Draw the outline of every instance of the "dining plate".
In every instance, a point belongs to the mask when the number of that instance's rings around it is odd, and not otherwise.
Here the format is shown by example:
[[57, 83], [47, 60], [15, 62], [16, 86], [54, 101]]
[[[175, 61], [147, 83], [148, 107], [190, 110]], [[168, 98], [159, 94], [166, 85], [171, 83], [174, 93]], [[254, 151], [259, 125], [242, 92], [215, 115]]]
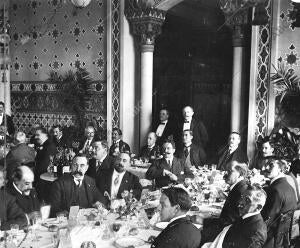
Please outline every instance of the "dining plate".
[[155, 227], [161, 230], [165, 229], [169, 223], [170, 222], [159, 222], [155, 224]]
[[124, 237], [117, 239], [115, 242], [116, 246], [119, 248], [126, 248], [130, 246], [138, 247], [143, 245], [145, 244], [145, 240], [144, 242], [143, 240], [136, 237]]

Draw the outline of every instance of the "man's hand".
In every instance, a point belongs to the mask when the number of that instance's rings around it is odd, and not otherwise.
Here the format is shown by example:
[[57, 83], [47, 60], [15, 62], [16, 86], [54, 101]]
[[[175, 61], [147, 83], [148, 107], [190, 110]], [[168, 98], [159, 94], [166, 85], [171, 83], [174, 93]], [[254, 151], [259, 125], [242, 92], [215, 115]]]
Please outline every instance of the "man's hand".
[[169, 180], [176, 181], [178, 180], [178, 177], [174, 174], [171, 172], [167, 170], [164, 170], [163, 173], [164, 175], [169, 177], [171, 179]]

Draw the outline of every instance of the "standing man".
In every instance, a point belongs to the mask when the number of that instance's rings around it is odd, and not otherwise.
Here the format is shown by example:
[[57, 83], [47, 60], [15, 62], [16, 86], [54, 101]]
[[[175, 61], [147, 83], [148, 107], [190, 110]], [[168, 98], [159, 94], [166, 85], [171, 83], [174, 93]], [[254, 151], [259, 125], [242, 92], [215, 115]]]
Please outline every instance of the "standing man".
[[[0, 101], [0, 139], [4, 139], [4, 135], [12, 136], [14, 134], [15, 130], [12, 118], [11, 117], [11, 116], [5, 114], [5, 106], [4, 102]], [[1, 127], [4, 128], [5, 122], [5, 116], [6, 118], [7, 129], [2, 131], [4, 131], [4, 133], [1, 133]]]
[[151, 246], [151, 248], [196, 248], [200, 247], [201, 238], [201, 234], [199, 229], [192, 223], [190, 217], [186, 215], [192, 204], [189, 196], [187, 192], [181, 188], [171, 187], [169, 188], [163, 189], [162, 194], [160, 199], [160, 203], [161, 207], [160, 212], [161, 221], [169, 222], [168, 226], [157, 236]]
[[117, 128], [113, 128], [112, 133], [112, 139], [113, 143], [111, 147], [110, 146], [110, 150], [109, 154], [112, 156], [114, 154], [118, 155], [118, 153], [126, 152], [130, 152], [130, 147], [127, 143], [122, 140], [122, 133], [121, 129]]
[[17, 168], [16, 168], [12, 176], [12, 183], [8, 185], [7, 189], [10, 194], [14, 196], [15, 196], [16, 200], [17, 203], [22, 210], [27, 214], [31, 213], [35, 211], [40, 211], [40, 204], [35, 190], [33, 187], [34, 178], [34, 174], [30, 168], [26, 166], [21, 166]]
[[122, 199], [122, 192], [126, 191], [130, 192], [131, 190], [133, 195], [138, 201], [141, 196], [142, 187], [139, 182], [139, 178], [130, 172], [125, 170], [130, 167], [130, 154], [125, 152], [121, 152], [117, 158], [114, 163], [114, 168], [109, 170], [104, 171], [98, 179], [97, 177], [97, 186], [100, 191], [104, 196], [106, 191], [110, 195], [110, 199], [106, 199], [107, 205], [110, 203], [109, 200]]
[[52, 216], [59, 212], [65, 211], [69, 212], [71, 206], [78, 206], [81, 208], [86, 208], [97, 207], [102, 206], [102, 203], [104, 203], [104, 197], [100, 193], [97, 188], [93, 179], [85, 175], [88, 168], [88, 160], [86, 156], [82, 154], [80, 154], [73, 158], [71, 169], [71, 174], [66, 174], [61, 177], [55, 181], [52, 185], [50, 197], [51, 210]]
[[168, 109], [164, 108], [163, 107], [160, 111], [159, 116], [159, 124], [158, 122], [155, 126], [155, 129], [153, 130], [157, 136], [157, 144], [160, 146], [162, 146], [165, 140], [171, 140], [175, 141], [177, 137], [175, 137], [176, 135], [176, 127], [174, 123], [169, 120], [170, 114]]
[[175, 143], [172, 141], [166, 141], [163, 146], [163, 153], [164, 159], [155, 160], [147, 171], [146, 174], [146, 178], [149, 180], [154, 180], [155, 178], [156, 187], [161, 188], [169, 185], [170, 184], [179, 182], [179, 183], [183, 182], [185, 178], [192, 178], [194, 177], [189, 167], [186, 166], [181, 159], [179, 159], [174, 156], [175, 150]]
[[103, 140], [95, 140], [95, 141], [92, 146], [93, 148], [93, 155], [92, 159], [89, 160], [89, 167], [86, 173], [89, 177], [94, 178], [97, 182], [97, 179], [105, 169], [106, 170], [113, 168], [113, 162], [114, 158], [112, 156], [108, 155], [108, 146], [107, 141]]
[[63, 133], [62, 127], [58, 125], [55, 126], [54, 125], [52, 129], [53, 133], [54, 142], [57, 148], [58, 147], [66, 148], [70, 147], [70, 141], [68, 141], [67, 137], [64, 136]]
[[206, 154], [204, 150], [201, 146], [197, 146], [197, 145], [193, 143], [193, 131], [191, 130], [184, 130], [182, 139], [184, 147], [180, 149], [178, 153], [178, 157], [182, 159], [188, 168], [189, 167], [194, 166], [198, 168], [203, 166], [206, 160]]
[[246, 154], [242, 149], [241, 144], [241, 139], [240, 134], [236, 132], [232, 132], [229, 137], [228, 140], [228, 144], [223, 151], [220, 156], [217, 167], [218, 170], [224, 170], [226, 171], [229, 164], [233, 161], [235, 161], [239, 163], [244, 163], [248, 164], [248, 158]]
[[191, 106], [187, 106], [185, 107], [184, 107], [182, 112], [183, 114], [183, 121], [180, 126], [180, 137], [182, 137], [183, 131], [186, 130], [191, 130], [193, 133], [193, 141], [196, 145], [201, 146], [205, 148], [207, 144], [209, 139], [206, 127], [204, 125], [200, 120], [196, 120], [193, 116], [194, 116], [194, 111], [192, 107]]

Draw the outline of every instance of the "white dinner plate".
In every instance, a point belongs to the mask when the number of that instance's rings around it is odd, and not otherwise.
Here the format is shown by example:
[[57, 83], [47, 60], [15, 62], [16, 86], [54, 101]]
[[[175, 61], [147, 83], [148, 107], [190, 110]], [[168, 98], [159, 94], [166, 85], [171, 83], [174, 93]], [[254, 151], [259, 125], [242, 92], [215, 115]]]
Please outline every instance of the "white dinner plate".
[[115, 245], [119, 248], [126, 248], [130, 246], [138, 247], [143, 245], [146, 243], [143, 240], [136, 237], [124, 237], [120, 238], [115, 241]]

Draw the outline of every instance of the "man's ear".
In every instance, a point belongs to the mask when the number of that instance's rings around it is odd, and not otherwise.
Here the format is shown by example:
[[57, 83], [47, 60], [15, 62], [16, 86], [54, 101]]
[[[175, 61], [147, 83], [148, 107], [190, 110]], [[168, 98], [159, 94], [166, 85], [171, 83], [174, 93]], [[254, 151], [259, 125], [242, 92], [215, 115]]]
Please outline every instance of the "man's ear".
[[257, 205], [257, 210], [262, 210], [263, 206], [260, 204]]

